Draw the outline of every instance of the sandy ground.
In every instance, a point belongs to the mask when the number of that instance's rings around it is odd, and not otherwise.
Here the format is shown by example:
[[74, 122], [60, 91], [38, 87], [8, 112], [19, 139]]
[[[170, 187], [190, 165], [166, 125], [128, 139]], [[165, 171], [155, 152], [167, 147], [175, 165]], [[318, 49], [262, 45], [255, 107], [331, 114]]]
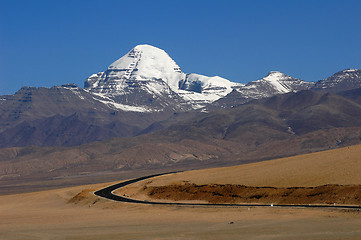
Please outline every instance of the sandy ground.
[[[116, 194], [123, 195], [137, 199], [145, 199], [149, 201], [155, 201], [147, 195], [148, 191], [143, 187], [155, 187], [173, 185], [179, 185], [191, 183], [199, 185], [222, 184], [234, 184], [257, 187], [274, 187], [278, 188], [297, 187], [315, 187], [329, 184], [348, 185], [361, 185], [361, 145], [354, 146], [321, 152], [308, 154], [262, 162], [235, 166], [182, 172], [174, 174], [166, 175], [133, 184], [119, 190], [115, 191]], [[336, 201], [341, 203], [343, 201]]]
[[[152, 206], [118, 203], [100, 199], [92, 195], [91, 191], [100, 186], [83, 186], [79, 187], [24, 194], [0, 196], [0, 239], [19, 239], [23, 240], [32, 239], [361, 239], [361, 213], [353, 211], [349, 212], [337, 210], [288, 209], [270, 208], [221, 208]], [[77, 204], [67, 203], [70, 198], [85, 189], [88, 194], [87, 198]]]
[[262, 162], [229, 167], [190, 171], [180, 173], [173, 175], [167, 175], [156, 178], [152, 182], [151, 186], [159, 186], [173, 184], [178, 184], [182, 182], [189, 182], [197, 184], [237, 184], [249, 186], [296, 187], [314, 187], [329, 184], [350, 185], [354, 184], [361, 185], [361, 145], [354, 146], [321, 152], [302, 155]]
[[[268, 207], [246, 208], [248, 207], [230, 208], [184, 207], [140, 205], [114, 202], [96, 197], [91, 193], [109, 184], [90, 185], [22, 194], [0, 196], [0, 239], [18, 240], [37, 239], [191, 239], [361, 239], [361, 211], [355, 211], [316, 209], [297, 209]], [[356, 171], [360, 172], [359, 161], [355, 154], [360, 154], [360, 146], [355, 146], [355, 149], [345, 148], [328, 155], [316, 155], [319, 160], [312, 159], [307, 155], [300, 158], [285, 160], [277, 160], [258, 164], [253, 164], [229, 168], [215, 169], [189, 172], [160, 177], [152, 180], [148, 180], [148, 184], [162, 184], [167, 182], [190, 181], [200, 184], [208, 182], [242, 184], [248, 181], [252, 185], [321, 185], [325, 182], [354, 184], [360, 182], [360, 175], [353, 175]], [[330, 161], [334, 163], [334, 171], [329, 167]], [[137, 186], [132, 186], [134, 192]], [[340, 157], [334, 159], [335, 154]], [[329, 161], [323, 160], [326, 156]], [[133, 194], [125, 191], [124, 194]], [[272, 183], [271, 178], [276, 178]], [[281, 176], [278, 180], [275, 176]]]

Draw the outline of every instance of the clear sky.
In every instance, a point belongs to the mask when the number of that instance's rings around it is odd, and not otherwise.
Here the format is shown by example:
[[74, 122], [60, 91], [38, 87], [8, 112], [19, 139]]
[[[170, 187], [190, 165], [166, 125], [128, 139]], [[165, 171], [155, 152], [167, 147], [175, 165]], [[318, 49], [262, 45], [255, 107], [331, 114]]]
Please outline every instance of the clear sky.
[[271, 70], [277, 70], [298, 78], [309, 81], [315, 81], [328, 77], [338, 71], [348, 68], [361, 68], [361, 0], [254, 0], [250, 1], [174, 0], [117, 1], [105, 0], [0, 0], [0, 95], [14, 93], [23, 86], [49, 87], [69, 83], [75, 83], [82, 87], [85, 80], [91, 74], [106, 70], [107, 66], [125, 54], [138, 44], [148, 44], [164, 49], [186, 73], [197, 73], [211, 76], [218, 75], [232, 81], [244, 83], [262, 78]]

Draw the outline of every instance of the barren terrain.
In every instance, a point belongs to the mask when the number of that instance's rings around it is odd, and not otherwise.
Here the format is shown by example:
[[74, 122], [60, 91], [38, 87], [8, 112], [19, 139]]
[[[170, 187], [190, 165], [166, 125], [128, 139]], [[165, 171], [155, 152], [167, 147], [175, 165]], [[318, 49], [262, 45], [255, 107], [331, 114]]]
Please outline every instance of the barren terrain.
[[174, 177], [166, 176], [159, 178], [153, 183], [158, 185], [173, 181], [187, 181], [199, 184], [217, 183], [218, 184], [240, 184], [250, 186], [294, 187], [309, 187], [330, 184], [348, 185], [353, 184], [361, 184], [361, 145], [356, 145], [339, 149], [320, 152], [256, 163], [236, 166], [232, 167], [218, 168], [180, 173]]
[[[253, 101], [232, 108], [228, 108], [207, 112], [174, 114], [165, 122], [161, 121], [150, 125], [144, 133], [135, 137], [114, 138], [98, 142], [91, 142], [80, 145], [83, 134], [90, 141], [103, 139], [114, 135], [108, 133], [109, 129], [124, 131], [125, 136], [132, 136], [137, 132], [133, 127], [118, 123], [122, 117], [125, 122], [133, 122], [133, 118], [110, 113], [106, 114], [94, 113], [95, 118], [101, 122], [102, 127], [98, 128], [96, 122], [92, 122], [87, 112], [69, 116], [48, 117], [33, 124], [33, 120], [21, 127], [12, 130], [8, 129], [0, 139], [19, 140], [19, 144], [3, 146], [28, 146], [24, 147], [12, 147], [0, 149], [0, 194], [20, 185], [31, 185], [37, 187], [39, 181], [48, 181], [48, 186], [61, 185], [53, 180], [64, 178], [75, 180], [83, 178], [82, 184], [90, 184], [93, 176], [101, 173], [149, 171], [156, 170], [161, 173], [170, 169], [181, 170], [188, 170], [230, 166], [279, 158], [345, 147], [361, 143], [361, 106], [355, 96], [360, 95], [358, 91], [344, 97], [340, 95], [309, 91], [301, 91]], [[12, 116], [5, 123], [14, 121], [11, 113], [13, 108], [9, 106], [3, 115]], [[47, 130], [40, 128], [46, 126], [52, 128]], [[147, 117], [135, 115], [139, 118], [148, 119]], [[48, 131], [52, 132], [51, 137], [47, 135]], [[108, 178], [107, 182], [117, 180]], [[23, 105], [19, 108], [26, 112]], [[109, 115], [109, 120], [102, 118]], [[25, 129], [31, 129], [28, 134]], [[18, 193], [24, 189], [17, 189]]]
[[[0, 196], [0, 239], [18, 240], [35, 239], [187, 239], [304, 239], [359, 239], [361, 235], [361, 215], [358, 211], [326, 210], [263, 208], [221, 208], [156, 206], [138, 205], [114, 202], [95, 197], [92, 193], [95, 189], [99, 189], [103, 185], [89, 185], [62, 189], [15, 195]], [[78, 194], [77, 201], [68, 201]]]
[[[0, 239], [361, 239], [361, 211], [350, 210], [310, 209], [300, 209], [269, 207], [185, 207], [144, 205], [114, 202], [97, 197], [92, 192], [113, 183], [82, 186], [38, 192], [0, 196]], [[146, 180], [119, 190], [118, 194], [141, 198], [147, 197], [144, 191], [144, 186], [166, 186], [170, 184], [243, 184], [248, 186], [299, 187], [309, 187], [327, 184], [360, 184], [360, 157], [361, 145], [347, 148], [241, 166], [178, 173]]]
[[[181, 185], [212, 185], [219, 184], [224, 185], [229, 184], [247, 186], [249, 191], [252, 187], [267, 189], [267, 187], [276, 188], [279, 196], [285, 195], [281, 191], [291, 192], [286, 188], [314, 188], [329, 185], [330, 194], [333, 195], [334, 191], [342, 191], [337, 195], [329, 198], [322, 194], [317, 194], [318, 190], [311, 190], [313, 193], [304, 192], [305, 196], [315, 194], [318, 198], [307, 198], [302, 201], [298, 198], [299, 203], [346, 203], [344, 195], [351, 196], [347, 193], [347, 188], [353, 188], [358, 192], [361, 184], [361, 175], [359, 174], [361, 170], [361, 145], [356, 145], [339, 149], [267, 161], [230, 167], [217, 168], [182, 172], [172, 175], [167, 175], [155, 178], [151, 180], [134, 184], [118, 191], [119, 195], [126, 194], [134, 198], [151, 200], [149, 193], [150, 189], [157, 187], [168, 187], [172, 185], [177, 188]], [[291, 203], [296, 200], [291, 195], [289, 200], [272, 197], [259, 199], [255, 198], [250, 198], [254, 195], [270, 195], [269, 189], [265, 192], [260, 192], [260, 189], [256, 189], [258, 193], [250, 194], [248, 199], [233, 199], [229, 202], [258, 202], [262, 201], [267, 203], [277, 200], [276, 202]], [[357, 205], [360, 197], [357, 194], [352, 196], [354, 200], [347, 202]], [[179, 200], [187, 194], [181, 194], [182, 196], [174, 196], [172, 200]], [[163, 196], [166, 197], [171, 192], [163, 191]], [[209, 198], [201, 199], [197, 199], [207, 201], [212, 200]], [[158, 199], [163, 197], [159, 196], [154, 196]], [[325, 192], [321, 189], [318, 193]], [[196, 199], [193, 195], [191, 198]]]
[[185, 183], [186, 184], [173, 185], [154, 187], [150, 187], [146, 189], [149, 196], [154, 199], [163, 199], [180, 201], [181, 200], [203, 200], [212, 203], [259, 203], [292, 204], [320, 204], [361, 205], [361, 185], [325, 185], [317, 187], [292, 187], [286, 188], [264, 187], [249, 187], [241, 185], [236, 185], [228, 184], [224, 185], [216, 184], [200, 185]]

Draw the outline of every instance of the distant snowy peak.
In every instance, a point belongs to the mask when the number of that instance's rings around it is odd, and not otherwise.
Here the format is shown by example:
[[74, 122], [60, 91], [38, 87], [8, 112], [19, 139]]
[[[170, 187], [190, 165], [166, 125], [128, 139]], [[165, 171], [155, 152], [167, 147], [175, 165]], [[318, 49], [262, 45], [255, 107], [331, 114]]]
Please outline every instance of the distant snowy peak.
[[270, 71], [267, 76], [261, 79], [254, 82], [252, 82], [248, 85], [256, 85], [258, 84], [267, 85], [271, 87], [275, 90], [280, 93], [286, 93], [292, 91], [292, 87], [288, 83], [298, 80], [290, 76], [285, 74], [278, 71]]
[[108, 70], [119, 72], [119, 76], [127, 79], [134, 80], [163, 79], [174, 91], [178, 88], [178, 83], [183, 76], [183, 74], [179, 66], [175, 62], [164, 50], [148, 45], [139, 45], [134, 48], [126, 55], [116, 61], [109, 66]]
[[124, 111], [143, 112], [184, 111], [207, 108], [212, 104], [218, 105], [215, 102], [231, 94], [232, 102], [239, 99], [243, 102], [285, 93], [311, 89], [320, 90], [341, 91], [361, 87], [361, 70], [349, 69], [341, 71], [328, 78], [315, 83], [301, 80], [277, 71], [272, 71], [266, 76], [259, 80], [250, 82], [246, 85], [232, 82], [219, 76], [210, 77], [192, 73], [183, 73], [181, 69], [176, 63], [164, 50], [148, 45], [138, 45], [125, 55], [114, 62], [104, 71], [92, 75], [85, 81], [84, 90], [92, 95], [95, 100], [106, 104], [112, 108]]
[[122, 91], [130, 82], [139, 82], [159, 79], [167, 83], [170, 88], [174, 90], [178, 89], [178, 83], [184, 76], [179, 66], [169, 56], [164, 50], [148, 45], [138, 45], [125, 55], [111, 64], [108, 68], [107, 71], [94, 74], [88, 78], [85, 84], [85, 88], [90, 89], [94, 92], [102, 93], [123, 94]]
[[117, 109], [125, 111], [142, 111], [143, 108], [148, 111], [158, 112], [166, 109], [174, 111], [184, 110], [188, 108], [182, 99], [174, 92], [178, 90], [178, 84], [185, 76], [179, 67], [169, 56], [166, 52], [158, 48], [148, 45], [138, 45], [122, 57], [111, 64], [106, 71], [91, 75], [86, 81], [84, 85], [85, 89], [94, 95], [98, 101], [102, 95], [101, 101]]
[[353, 89], [361, 87], [361, 70], [355, 69], [346, 69], [344, 70], [336, 73], [330, 77], [319, 81], [316, 83], [314, 89], [319, 90], [336, 91], [340, 91]]
[[313, 83], [307, 82], [290, 76], [285, 74], [278, 71], [270, 71], [268, 75], [263, 78], [259, 80], [250, 82], [243, 87], [237, 89], [245, 98], [249, 98], [256, 99], [265, 97], [269, 97], [277, 94], [281, 94], [291, 92], [296, 92], [302, 90], [309, 89], [315, 84]]
[[174, 110], [193, 108], [193, 109], [200, 108], [215, 101], [231, 92], [233, 87], [240, 87], [244, 84], [233, 83], [226, 79], [217, 76], [213, 77], [209, 77], [196, 74], [186, 74], [182, 72], [180, 67], [175, 62], [164, 50], [148, 45], [138, 45], [125, 55], [110, 65], [106, 71], [91, 75], [86, 81], [84, 85], [85, 89], [90, 92], [96, 94], [101, 94], [105, 97], [114, 101], [113, 106], [117, 103], [125, 105], [135, 106], [137, 109], [151, 106], [156, 111], [161, 111], [168, 107]]

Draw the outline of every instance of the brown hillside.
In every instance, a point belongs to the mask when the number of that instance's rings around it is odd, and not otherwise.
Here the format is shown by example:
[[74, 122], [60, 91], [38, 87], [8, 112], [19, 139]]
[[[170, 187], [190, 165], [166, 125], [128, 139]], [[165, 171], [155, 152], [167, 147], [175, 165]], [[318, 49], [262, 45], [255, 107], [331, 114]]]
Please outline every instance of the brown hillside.
[[186, 181], [197, 184], [239, 184], [249, 186], [296, 187], [314, 187], [329, 184], [350, 185], [354, 184], [357, 185], [361, 184], [361, 144], [349, 147], [321, 152], [314, 153], [250, 164], [236, 166], [184, 172], [169, 176], [159, 177], [153, 181], [152, 186], [157, 186]]

